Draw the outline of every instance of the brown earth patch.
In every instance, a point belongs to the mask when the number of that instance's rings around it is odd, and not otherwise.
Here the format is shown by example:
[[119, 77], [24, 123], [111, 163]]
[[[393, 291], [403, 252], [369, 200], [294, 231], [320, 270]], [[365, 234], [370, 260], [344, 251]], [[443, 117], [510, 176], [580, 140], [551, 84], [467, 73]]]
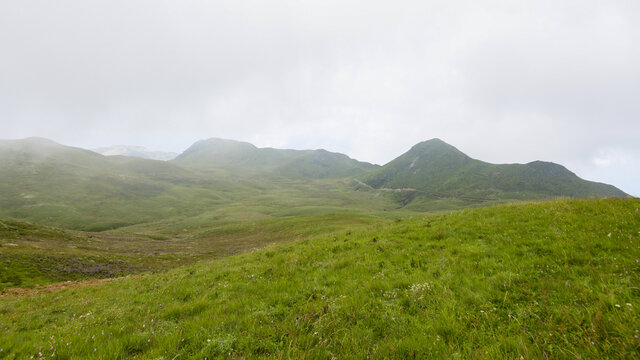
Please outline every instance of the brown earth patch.
[[[18, 287], [14, 288], [7, 288], [0, 291], [0, 299], [31, 296], [68, 289], [79, 288], [99, 285], [113, 281], [125, 279], [122, 277], [118, 278], [89, 279], [80, 281], [68, 281], [62, 282], [30, 288], [22, 288]], [[141, 278], [141, 275], [137, 276]]]

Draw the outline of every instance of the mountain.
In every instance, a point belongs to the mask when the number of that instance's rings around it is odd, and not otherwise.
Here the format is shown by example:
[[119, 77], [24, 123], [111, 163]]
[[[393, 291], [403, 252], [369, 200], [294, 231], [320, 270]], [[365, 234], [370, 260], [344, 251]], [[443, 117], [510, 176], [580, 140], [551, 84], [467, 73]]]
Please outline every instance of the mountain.
[[118, 155], [136, 157], [146, 159], [167, 161], [174, 158], [179, 155], [173, 152], [151, 151], [144, 147], [139, 146], [121, 145], [116, 145], [112, 146], [93, 149], [91, 150], [105, 156], [113, 156]]
[[318, 150], [291, 150], [268, 148], [259, 148], [249, 143], [217, 138], [213, 138], [197, 142], [171, 162], [192, 169], [204, 170], [211, 172], [236, 176], [265, 176], [293, 179], [311, 178], [315, 179], [332, 178], [342, 178], [362, 174], [377, 168], [378, 166], [352, 159], [343, 154], [330, 152], [322, 149]]
[[21, 140], [0, 140], [0, 216], [34, 221], [44, 224], [84, 230], [100, 230], [164, 218], [177, 214], [188, 213], [210, 207], [226, 191], [239, 188], [236, 184], [208, 179], [168, 162], [121, 156], [104, 156], [91, 151], [62, 145], [46, 139], [29, 138]]
[[549, 162], [536, 161], [525, 164], [491, 164], [471, 158], [454, 147], [439, 139], [432, 139], [415, 145], [407, 152], [380, 168], [369, 173], [360, 180], [375, 189], [406, 189], [437, 198], [444, 198], [499, 199], [533, 199], [563, 196], [572, 197], [623, 197], [628, 195], [615, 187], [610, 185], [583, 180], [561, 165]]
[[[65, 229], [99, 231], [144, 224], [158, 231], [175, 228], [181, 235], [185, 228], [197, 227], [208, 228], [233, 220], [264, 219], [283, 216], [353, 212], [368, 213], [392, 208], [396, 205], [389, 199], [354, 191], [345, 183], [329, 176], [346, 176], [373, 166], [350, 159], [344, 155], [327, 152], [323, 150], [309, 151], [258, 149], [249, 144], [223, 141], [218, 152], [227, 156], [212, 156], [208, 148], [198, 150], [199, 143], [186, 152], [182, 161], [159, 161], [126, 156], [104, 156], [92, 151], [62, 145], [46, 139], [31, 138], [19, 140], [0, 140], [0, 218], [21, 220]], [[234, 148], [255, 149], [254, 158], [242, 159], [246, 153]], [[211, 165], [224, 167], [206, 170]], [[258, 175], [250, 178], [246, 174]]]
[[[470, 158], [452, 146], [436, 139], [418, 144], [406, 153], [382, 167], [357, 161], [345, 155], [324, 150], [284, 150], [269, 148], [258, 148], [249, 143], [219, 139], [210, 139], [197, 142], [174, 160], [160, 161], [127, 156], [104, 156], [91, 151], [62, 145], [46, 139], [31, 138], [20, 140], [0, 140], [0, 218], [17, 219], [68, 229], [97, 231], [153, 222], [159, 223], [158, 229], [165, 228], [167, 219], [194, 217], [189, 224], [207, 227], [225, 219], [264, 219], [270, 217], [354, 211], [368, 213], [398, 209], [418, 211], [452, 209], [493, 201], [544, 199], [561, 196], [574, 197], [608, 196], [623, 197], [627, 194], [612, 186], [583, 180], [560, 165], [543, 162], [520, 164], [494, 165]], [[383, 190], [386, 196], [356, 190], [340, 180], [354, 178], [366, 185], [359, 186]]]

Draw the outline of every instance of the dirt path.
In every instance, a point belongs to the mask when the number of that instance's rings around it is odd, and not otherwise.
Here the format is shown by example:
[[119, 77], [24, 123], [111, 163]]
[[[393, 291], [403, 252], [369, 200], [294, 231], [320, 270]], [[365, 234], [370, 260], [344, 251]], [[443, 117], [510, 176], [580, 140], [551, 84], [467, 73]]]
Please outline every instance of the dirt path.
[[90, 279], [79, 281], [68, 281], [39, 286], [34, 288], [9, 288], [0, 290], [0, 299], [30, 296], [54, 292], [67, 289], [79, 288], [99, 285], [113, 281], [124, 279], [126, 277], [120, 277], [118, 278]]
[[354, 178], [353, 180], [360, 185], [368, 188], [375, 191], [396, 192], [401, 192], [405, 191], [412, 192], [417, 192], [425, 194], [433, 198], [442, 199], [456, 199], [468, 201], [479, 202], [483, 202], [492, 201], [492, 199], [479, 198], [462, 196], [457, 196], [435, 193], [431, 192], [431, 193], [415, 189], [416, 188], [396, 188], [398, 189], [390, 188], [375, 188], [359, 180]]
[[414, 188], [401, 188], [397, 189], [391, 188], [374, 188], [371, 186], [357, 179], [352, 179], [359, 184], [359, 185], [364, 186], [372, 190], [382, 191], [389, 192], [399, 192], [404, 191], [417, 192], [421, 192]]

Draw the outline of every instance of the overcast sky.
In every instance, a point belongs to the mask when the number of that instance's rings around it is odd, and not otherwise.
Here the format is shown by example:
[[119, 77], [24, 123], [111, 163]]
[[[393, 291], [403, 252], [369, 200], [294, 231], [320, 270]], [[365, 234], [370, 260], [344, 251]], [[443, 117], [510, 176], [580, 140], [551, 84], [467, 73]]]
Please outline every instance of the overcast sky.
[[496, 163], [527, 162], [539, 159], [561, 163], [586, 179], [612, 183], [628, 193], [640, 194], [640, 0], [428, 1], [318, 0], [266, 1], [169, 1], [153, 0], [63, 1], [0, 0], [0, 138], [47, 137], [62, 143], [89, 148], [117, 144], [143, 145], [151, 149], [180, 152], [200, 138], [219, 137], [248, 141], [260, 146], [306, 149], [322, 148], [345, 153], [359, 160], [385, 164], [417, 143], [437, 136], [475, 158]]

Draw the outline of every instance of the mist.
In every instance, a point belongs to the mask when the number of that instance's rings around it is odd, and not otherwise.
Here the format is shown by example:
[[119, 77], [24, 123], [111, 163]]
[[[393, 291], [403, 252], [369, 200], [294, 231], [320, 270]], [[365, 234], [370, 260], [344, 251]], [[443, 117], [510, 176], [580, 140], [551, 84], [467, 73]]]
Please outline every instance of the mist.
[[559, 162], [586, 179], [610, 183], [633, 195], [640, 195], [640, 101], [640, 26], [636, 19], [640, 6], [637, 1], [492, 1], [479, 3], [471, 1], [269, 1], [161, 1], [21, 1], [0, 2], [0, 138], [46, 137], [65, 144], [89, 148], [119, 144], [141, 145], [153, 150], [181, 152], [200, 138], [221, 137], [252, 142], [256, 145], [298, 149], [321, 148], [345, 153], [359, 160], [384, 164], [420, 142], [437, 136], [475, 158], [500, 164], [541, 160]]

